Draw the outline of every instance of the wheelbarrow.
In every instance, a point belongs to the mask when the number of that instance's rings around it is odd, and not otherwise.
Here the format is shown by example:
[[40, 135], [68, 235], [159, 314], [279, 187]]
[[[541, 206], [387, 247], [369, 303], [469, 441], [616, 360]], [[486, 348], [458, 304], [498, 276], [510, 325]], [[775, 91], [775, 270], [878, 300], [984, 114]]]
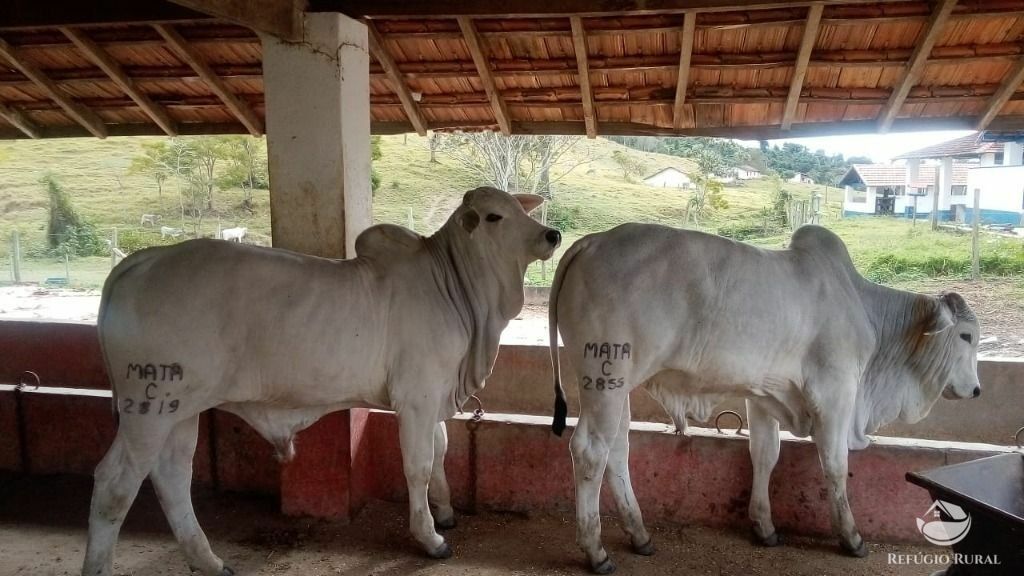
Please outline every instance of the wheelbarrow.
[[931, 576], [1024, 576], [1024, 453], [1008, 453], [921, 472], [911, 472], [906, 475], [907, 481], [927, 489], [934, 503], [924, 518], [918, 518], [918, 528], [929, 541], [940, 546], [951, 546], [950, 565]]

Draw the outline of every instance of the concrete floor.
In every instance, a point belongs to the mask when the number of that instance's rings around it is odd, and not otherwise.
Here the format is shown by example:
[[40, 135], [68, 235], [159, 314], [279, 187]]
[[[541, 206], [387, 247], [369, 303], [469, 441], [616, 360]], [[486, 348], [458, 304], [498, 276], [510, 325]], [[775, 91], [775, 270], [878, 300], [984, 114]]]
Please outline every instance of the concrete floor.
[[[580, 551], [575, 547], [572, 515], [533, 515], [486, 513], [459, 516], [459, 526], [446, 534], [456, 553], [449, 561], [430, 561], [419, 552], [406, 531], [406, 506], [380, 502], [369, 505], [352, 524], [280, 516], [273, 498], [196, 491], [196, 510], [216, 551], [241, 575], [400, 575], [586, 574]], [[744, 575], [827, 576], [928, 575], [935, 567], [889, 565], [889, 553], [911, 554], [930, 550], [912, 546], [872, 545], [868, 559], [842, 557], [832, 541], [789, 537], [785, 546], [768, 550], [750, 545], [745, 533], [697, 527], [659, 526], [652, 530], [658, 552], [650, 558], [629, 553], [627, 540], [612, 519], [605, 520], [605, 544], [619, 566], [618, 574], [671, 575]], [[77, 575], [82, 559], [91, 482], [83, 477], [23, 477], [0, 474], [0, 576]], [[126, 523], [116, 555], [115, 574], [157, 576], [188, 574], [187, 566], [169, 532], [151, 489], [145, 486]]]

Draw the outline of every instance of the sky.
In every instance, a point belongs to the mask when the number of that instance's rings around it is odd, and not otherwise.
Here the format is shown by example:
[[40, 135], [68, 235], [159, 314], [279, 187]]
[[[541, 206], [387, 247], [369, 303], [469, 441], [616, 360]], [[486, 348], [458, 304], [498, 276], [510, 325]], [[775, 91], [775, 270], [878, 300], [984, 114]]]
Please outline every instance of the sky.
[[[821, 148], [828, 154], [842, 153], [844, 157], [857, 156], [868, 156], [878, 163], [887, 163], [892, 157], [902, 153], [961, 137], [971, 133], [971, 131], [926, 131], [922, 132], [889, 133], [884, 135], [878, 134], [847, 135], [804, 138], [782, 139], [768, 141], [770, 145], [782, 145], [785, 141], [804, 145], [813, 152]], [[756, 141], [746, 141], [740, 140], [740, 144], [747, 147], [756, 147], [760, 144]]]

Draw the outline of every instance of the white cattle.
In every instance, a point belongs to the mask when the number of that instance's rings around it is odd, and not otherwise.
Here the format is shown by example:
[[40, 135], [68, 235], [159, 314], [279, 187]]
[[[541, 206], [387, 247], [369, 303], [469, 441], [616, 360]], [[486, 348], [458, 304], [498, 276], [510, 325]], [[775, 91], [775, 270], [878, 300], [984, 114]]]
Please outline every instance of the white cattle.
[[240, 242], [245, 236], [247, 232], [247, 227], [236, 227], [222, 230], [221, 236], [223, 240]]
[[183, 235], [184, 231], [182, 229], [164, 226], [161, 226], [160, 230], [162, 239], [169, 237], [173, 238], [177, 238]]
[[157, 214], [141, 214], [140, 225], [144, 227], [148, 225], [151, 226], [155, 226], [158, 221], [160, 220], [161, 216]]
[[860, 557], [868, 552], [854, 524], [846, 493], [848, 450], [866, 447], [868, 434], [896, 418], [912, 422], [923, 418], [940, 395], [964, 399], [981, 393], [975, 365], [979, 325], [964, 300], [956, 293], [933, 297], [891, 289], [869, 282], [857, 273], [841, 240], [823, 227], [805, 226], [794, 233], [788, 250], [765, 250], [712, 235], [651, 225], [629, 224], [583, 238], [568, 250], [558, 266], [550, 297], [550, 345], [556, 380], [555, 434], [565, 428], [566, 406], [558, 375], [557, 333], [561, 333], [567, 355], [580, 378], [580, 418], [571, 440], [577, 499], [577, 539], [595, 572], [608, 573], [615, 569], [600, 541], [599, 490], [604, 476], [636, 553], [654, 552], [630, 483], [628, 467], [629, 392], [641, 385], [665, 408], [682, 431], [688, 413], [708, 414], [707, 408], [727, 396], [746, 397], [754, 477], [749, 511], [756, 535], [768, 546], [777, 542], [768, 499], [769, 478], [779, 455], [779, 425], [815, 440], [828, 484], [833, 524], [845, 551]]
[[286, 251], [200, 239], [136, 252], [114, 269], [105, 285], [98, 320], [101, 344], [110, 376], [120, 423], [115, 440], [96, 471], [83, 576], [110, 576], [117, 533], [143, 479], [150, 476], [173, 532], [193, 568], [207, 576], [232, 574], [212, 551], [194, 515], [189, 494], [200, 412], [215, 407], [238, 414], [274, 445], [282, 461], [294, 456], [293, 437], [328, 412], [354, 407], [392, 408], [397, 413], [404, 470], [409, 488], [411, 532], [431, 557], [447, 558], [452, 550], [437, 532], [429, 506], [435, 506], [439, 527], [452, 526], [454, 517], [442, 464], [448, 441], [443, 423], [482, 387], [493, 366], [502, 330], [520, 311], [524, 301], [523, 278], [528, 263], [551, 256], [561, 236], [527, 215], [543, 201], [536, 195], [513, 195], [491, 188], [468, 191], [444, 227], [428, 238], [394, 225], [373, 226], [357, 237], [355, 260], [329, 260]]

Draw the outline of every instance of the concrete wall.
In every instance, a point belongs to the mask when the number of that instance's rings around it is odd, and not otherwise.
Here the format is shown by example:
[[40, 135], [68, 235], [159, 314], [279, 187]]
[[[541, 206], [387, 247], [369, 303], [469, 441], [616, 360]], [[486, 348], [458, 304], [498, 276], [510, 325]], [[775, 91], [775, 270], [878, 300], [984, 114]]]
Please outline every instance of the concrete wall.
[[[105, 389], [109, 386], [100, 354], [95, 327], [83, 324], [0, 321], [0, 384], [17, 384], [24, 370], [37, 371], [43, 385], [52, 387]], [[894, 424], [883, 431], [887, 434], [941, 440], [1010, 444], [1014, 433], [1024, 422], [1024, 360], [986, 359], [979, 362], [979, 374], [983, 389], [982, 398], [962, 401], [939, 400], [928, 418], [914, 425]], [[553, 384], [548, 348], [543, 346], [502, 345], [492, 376], [479, 396], [488, 412], [515, 413], [550, 416], [553, 401]], [[644, 390], [636, 390], [632, 398], [633, 421], [671, 422], [661, 408]], [[562, 361], [563, 381], [570, 400], [570, 410], [575, 413], [578, 405], [575, 378], [569, 363]], [[731, 400], [720, 407], [744, 413], [743, 401]], [[534, 298], [546, 301], [546, 289], [534, 289]]]
[[645, 184], [653, 187], [674, 188], [681, 188], [686, 189], [690, 187], [692, 183], [691, 179], [684, 173], [674, 169], [669, 169], [660, 172], [644, 180]]
[[[988, 223], [1009, 223], [1017, 225], [1021, 224], [1021, 216], [1024, 211], [1024, 166], [991, 166], [974, 168], [968, 171], [968, 191], [966, 203], [968, 207], [966, 211], [969, 215], [973, 212], [973, 195], [975, 189], [981, 189], [980, 204], [982, 221]], [[972, 216], [968, 216], [968, 222], [972, 221]]]

